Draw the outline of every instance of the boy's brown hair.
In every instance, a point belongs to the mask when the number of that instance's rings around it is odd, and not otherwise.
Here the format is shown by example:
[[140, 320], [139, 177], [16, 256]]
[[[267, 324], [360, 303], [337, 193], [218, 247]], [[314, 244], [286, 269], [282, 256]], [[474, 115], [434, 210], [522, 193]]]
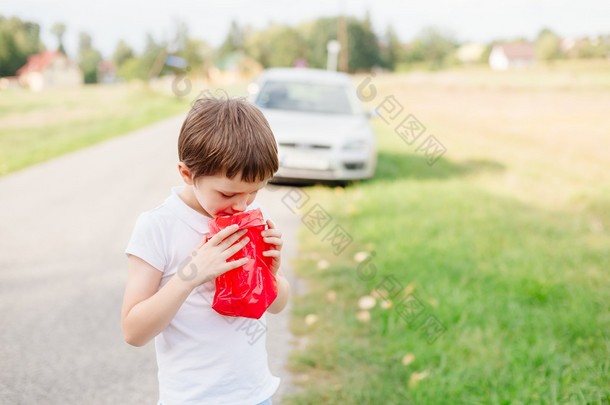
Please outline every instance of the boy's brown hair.
[[178, 141], [179, 158], [190, 170], [194, 179], [201, 176], [210, 176], [222, 174], [231, 179], [241, 173], [241, 181], [250, 182], [263, 181], [272, 177], [279, 167], [277, 145], [273, 134], [267, 121], [259, 109], [242, 98], [222, 98], [207, 97], [196, 100], [182, 126]]

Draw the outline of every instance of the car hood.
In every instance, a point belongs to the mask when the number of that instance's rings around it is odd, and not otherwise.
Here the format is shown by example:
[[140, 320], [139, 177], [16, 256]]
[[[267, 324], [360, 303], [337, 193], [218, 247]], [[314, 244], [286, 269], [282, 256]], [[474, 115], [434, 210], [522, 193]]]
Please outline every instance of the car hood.
[[368, 120], [362, 115], [348, 115], [305, 113], [279, 110], [263, 109], [262, 110], [269, 123], [278, 143], [291, 143], [289, 142], [301, 143], [305, 142], [314, 144], [331, 146], [344, 144], [349, 139], [353, 139], [353, 135], [358, 131], [370, 131]]

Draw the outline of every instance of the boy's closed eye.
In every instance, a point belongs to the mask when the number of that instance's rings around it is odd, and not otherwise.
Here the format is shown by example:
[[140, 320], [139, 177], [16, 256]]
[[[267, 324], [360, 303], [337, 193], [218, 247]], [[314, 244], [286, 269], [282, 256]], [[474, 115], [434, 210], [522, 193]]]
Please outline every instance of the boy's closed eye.
[[[227, 199], [235, 197], [235, 196], [240, 194], [244, 194], [245, 193], [240, 193], [230, 194], [232, 193], [219, 192], [219, 193], [223, 198], [227, 198]], [[248, 194], [249, 195], [256, 195], [258, 191], [258, 190], [255, 191]]]

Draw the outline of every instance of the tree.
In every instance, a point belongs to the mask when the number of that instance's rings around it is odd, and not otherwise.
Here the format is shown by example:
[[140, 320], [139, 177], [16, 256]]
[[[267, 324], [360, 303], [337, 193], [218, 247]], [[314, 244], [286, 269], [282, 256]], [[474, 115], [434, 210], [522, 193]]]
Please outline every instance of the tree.
[[124, 60], [118, 68], [118, 76], [126, 80], [134, 80], [132, 79], [147, 80], [152, 76], [156, 76], [160, 74], [163, 69], [163, 65], [167, 52], [167, 44], [161, 42], [157, 42], [149, 32], [146, 36], [146, 43], [143, 52], [138, 56], [134, 55], [128, 59]]
[[214, 52], [211, 46], [205, 41], [193, 38], [188, 38], [182, 49], [177, 54], [186, 60], [189, 71], [194, 73], [206, 71], [209, 66], [211, 66]]
[[58, 46], [57, 50], [65, 55], [66, 53], [63, 43], [63, 38], [65, 34], [66, 30], [66, 28], [65, 24], [58, 22], [54, 24], [53, 25], [50, 30], [52, 34], [56, 36], [58, 42]]
[[120, 40], [117, 44], [112, 56], [112, 60], [115, 66], [119, 68], [128, 60], [135, 57], [133, 49], [128, 45], [126, 41]]
[[307, 61], [310, 66], [317, 68], [326, 68], [327, 60], [327, 43], [331, 40], [337, 40], [337, 25], [338, 23], [336, 18], [320, 18], [312, 22], [300, 25], [297, 29], [305, 40], [308, 51]]
[[213, 49], [204, 41], [190, 37], [188, 26], [183, 21], [177, 21], [174, 30], [174, 38], [168, 50], [170, 53], [185, 59], [188, 72], [200, 72], [206, 69], [211, 64], [213, 56]]
[[393, 27], [389, 26], [383, 39], [380, 46], [380, 54], [381, 64], [384, 68], [395, 71], [396, 65], [404, 60], [404, 53], [403, 46]]
[[220, 47], [218, 51], [220, 58], [234, 52], [239, 51], [244, 51], [247, 38], [247, 29], [240, 27], [237, 22], [233, 19], [228, 33]]
[[373, 30], [368, 16], [365, 20], [360, 20], [353, 18], [348, 19], [347, 25], [348, 37], [348, 56], [349, 54], [348, 68], [350, 72], [364, 71], [368, 71], [372, 68], [381, 65], [379, 41]]
[[168, 47], [167, 43], [163, 41], [157, 42], [151, 34], [146, 34], [146, 44], [144, 50], [139, 59], [140, 63], [138, 71], [139, 72], [138, 77], [144, 80], [147, 80], [153, 77], [159, 76], [164, 70], [164, 65], [165, 59], [168, 53], [167, 51]]
[[608, 59], [610, 56], [610, 35], [600, 35], [594, 40], [596, 44], [595, 47], [595, 57]]
[[536, 55], [539, 60], [545, 61], [549, 61], [557, 59], [561, 56], [561, 41], [558, 35], [546, 27], [545, 29], [541, 30], [539, 34], [535, 43]]
[[257, 32], [250, 36], [245, 44], [246, 52], [265, 67], [288, 67], [293, 66], [298, 59], [305, 59], [307, 55], [307, 45], [305, 40], [297, 30], [291, 27], [284, 25], [273, 25], [264, 30]]
[[148, 70], [144, 68], [142, 62], [139, 58], [133, 57], [124, 61], [121, 66], [117, 70], [117, 76], [125, 80], [139, 79], [143, 80], [147, 79]]
[[597, 37], [583, 38], [576, 40], [572, 47], [569, 50], [567, 56], [574, 58], [586, 59], [599, 58], [607, 59], [610, 55], [610, 35], [600, 35]]
[[79, 61], [79, 65], [84, 75], [84, 79], [85, 83], [97, 83], [98, 79], [97, 75], [98, 71], [98, 66], [102, 59], [100, 52], [94, 49], [91, 36], [84, 32], [79, 33], [79, 44], [78, 49]]
[[422, 30], [415, 39], [408, 45], [406, 55], [406, 60], [411, 63], [423, 62], [433, 69], [438, 69], [444, 67], [457, 47], [457, 42], [451, 35], [433, 27], [427, 27]]
[[[353, 18], [347, 18], [348, 48], [348, 63], [349, 71], [356, 71], [369, 70], [373, 67], [381, 64], [380, 50], [378, 38], [374, 32], [368, 19], [360, 20]], [[308, 61], [311, 66], [319, 68], [325, 68], [327, 63], [327, 43], [331, 40], [337, 40], [339, 23], [338, 18], [320, 18], [311, 23], [302, 25], [297, 29], [305, 40], [308, 50]]]
[[23, 21], [16, 17], [6, 18], [0, 15], [0, 76], [14, 76], [18, 69], [25, 65], [29, 56], [41, 52], [44, 48], [40, 39], [40, 29], [39, 25], [31, 22]]

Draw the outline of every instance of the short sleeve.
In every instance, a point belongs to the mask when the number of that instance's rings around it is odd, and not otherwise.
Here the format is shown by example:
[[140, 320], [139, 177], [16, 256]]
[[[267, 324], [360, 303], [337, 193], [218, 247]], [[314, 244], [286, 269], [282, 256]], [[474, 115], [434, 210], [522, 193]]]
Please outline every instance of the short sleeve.
[[143, 213], [138, 218], [134, 227], [132, 234], [125, 251], [125, 254], [137, 256], [151, 265], [163, 273], [167, 265], [167, 261], [165, 257], [163, 238], [162, 228], [150, 213]]

